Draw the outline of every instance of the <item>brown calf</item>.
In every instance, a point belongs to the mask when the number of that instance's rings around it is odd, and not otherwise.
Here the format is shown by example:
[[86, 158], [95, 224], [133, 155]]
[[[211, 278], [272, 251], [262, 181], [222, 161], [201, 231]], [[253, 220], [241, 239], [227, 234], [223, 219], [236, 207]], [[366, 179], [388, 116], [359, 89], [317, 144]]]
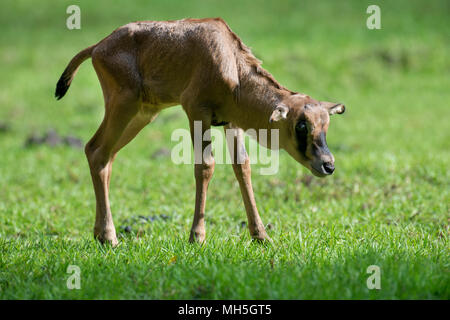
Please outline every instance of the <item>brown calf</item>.
[[[260, 66], [261, 62], [255, 58], [249, 49], [221, 18], [211, 19], [189, 19], [162, 22], [154, 21], [130, 23], [119, 28], [100, 42], [83, 50], [72, 59], [57, 83], [55, 96], [59, 99], [65, 95], [78, 68], [84, 60], [91, 58], [103, 91], [105, 103], [105, 115], [102, 123], [85, 148], [96, 196], [96, 218], [94, 235], [99, 241], [117, 245], [117, 240], [108, 195], [112, 164], [119, 150], [132, 140], [142, 128], [154, 120], [162, 109], [181, 104], [188, 117], [192, 136], [194, 131], [194, 121], [201, 121], [203, 133], [213, 125], [223, 125], [234, 132], [234, 147], [243, 159], [237, 162], [238, 153], [233, 151], [233, 169], [239, 183], [248, 219], [248, 225], [252, 238], [260, 240], [270, 240], [266, 232], [256, 207], [251, 181], [250, 163], [243, 142], [243, 129], [279, 129], [279, 147], [285, 150], [296, 160], [320, 177], [331, 174], [334, 170], [334, 159], [327, 146], [325, 138], [329, 123], [329, 115], [344, 112], [345, 108], [342, 104], [317, 101], [308, 96], [290, 91], [279, 84], [272, 76]], [[214, 161], [212, 153], [207, 154], [195, 167], [196, 192], [195, 211], [190, 240], [202, 242], [205, 238], [204, 215], [207, 189], [214, 170]], [[210, 142], [203, 142], [202, 152]]]

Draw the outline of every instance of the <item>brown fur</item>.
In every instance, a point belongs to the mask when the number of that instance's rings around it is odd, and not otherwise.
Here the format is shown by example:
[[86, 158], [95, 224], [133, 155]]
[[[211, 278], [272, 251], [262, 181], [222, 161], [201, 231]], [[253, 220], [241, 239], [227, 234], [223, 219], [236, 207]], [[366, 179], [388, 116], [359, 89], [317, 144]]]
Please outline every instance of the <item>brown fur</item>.
[[[175, 21], [151, 21], [131, 23], [119, 28], [100, 42], [82, 51], [72, 59], [58, 82], [55, 95], [59, 99], [65, 94], [80, 64], [90, 56], [102, 87], [105, 103], [105, 114], [102, 124], [85, 148], [91, 172], [97, 203], [94, 234], [100, 241], [118, 244], [111, 213], [108, 195], [112, 164], [118, 151], [135, 137], [143, 127], [155, 119], [162, 109], [181, 104], [189, 119], [192, 135], [194, 121], [201, 121], [203, 131], [208, 130], [212, 123], [230, 123], [225, 127], [233, 131], [236, 150], [241, 150], [242, 161], [233, 161], [233, 168], [242, 193], [252, 237], [261, 240], [269, 240], [257, 210], [252, 189], [250, 163], [243, 144], [243, 129], [279, 129], [280, 147], [318, 176], [324, 176], [324, 164], [332, 165], [334, 160], [324, 141], [330, 114], [343, 112], [344, 107], [339, 104], [320, 102], [309, 97], [289, 90], [278, 83], [270, 73], [263, 69], [250, 50], [221, 18], [211, 19], [187, 19]], [[195, 164], [196, 194], [194, 220], [191, 231], [190, 241], [203, 241], [205, 237], [204, 218], [207, 188], [214, 171], [214, 158], [210, 153], [201, 164]], [[308, 125], [305, 153], [300, 152], [296, 125], [304, 119]], [[204, 142], [201, 152], [210, 143]]]

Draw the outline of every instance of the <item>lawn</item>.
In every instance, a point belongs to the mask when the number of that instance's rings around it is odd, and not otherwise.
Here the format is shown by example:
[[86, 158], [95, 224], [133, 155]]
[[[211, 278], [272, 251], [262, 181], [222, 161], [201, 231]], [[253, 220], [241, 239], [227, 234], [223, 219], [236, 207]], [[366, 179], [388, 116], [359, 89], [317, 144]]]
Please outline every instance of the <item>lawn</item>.
[[[78, 1], [81, 11], [81, 30], [66, 29], [66, 9], [73, 1], [48, 1], [37, 4], [27, 1], [8, 1], [2, 4], [0, 52], [0, 299], [450, 299], [449, 220], [450, 72], [450, 7], [448, 1], [376, 1], [381, 9], [382, 30], [366, 29], [367, 7], [375, 1], [243, 1], [118, 1]], [[80, 138], [84, 145], [93, 134], [103, 118], [103, 97], [96, 75], [89, 60], [82, 65], [66, 97], [58, 103], [53, 96], [56, 82], [70, 59], [83, 48], [95, 43], [123, 24], [138, 20], [160, 20], [221, 16], [263, 62], [263, 66], [288, 88], [325, 100], [346, 102], [347, 110], [343, 116], [333, 116], [327, 138], [336, 159], [336, 173], [325, 179], [316, 178], [283, 152], [278, 175], [260, 176], [254, 165], [253, 182], [257, 204], [273, 244], [252, 243], [245, 225], [245, 209], [230, 165], [217, 165], [210, 187], [206, 211], [207, 242], [203, 245], [187, 243], [194, 210], [195, 185], [192, 165], [176, 165], [171, 161], [170, 151], [176, 143], [170, 139], [174, 129], [189, 127], [181, 107], [166, 110], [119, 154], [114, 164], [110, 195], [114, 220], [120, 243], [117, 248], [103, 247], [93, 239], [95, 201], [88, 167], [83, 150], [76, 143], [40, 144], [31, 141], [51, 130], [61, 137]], [[69, 290], [66, 286], [69, 264], [80, 267], [81, 289]], [[380, 266], [381, 289], [370, 290], [366, 284], [370, 265]]]

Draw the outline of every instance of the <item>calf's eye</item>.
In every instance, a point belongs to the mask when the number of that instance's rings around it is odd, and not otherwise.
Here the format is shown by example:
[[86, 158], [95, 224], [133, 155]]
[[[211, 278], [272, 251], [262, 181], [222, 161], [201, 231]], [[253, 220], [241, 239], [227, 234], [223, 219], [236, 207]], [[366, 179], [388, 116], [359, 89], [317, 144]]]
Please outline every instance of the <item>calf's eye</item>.
[[308, 131], [307, 127], [306, 122], [305, 120], [300, 120], [297, 124], [295, 128], [299, 151], [303, 154], [305, 154], [307, 145], [307, 135]]
[[302, 120], [298, 122], [295, 129], [296, 129], [296, 132], [300, 134], [304, 134], [307, 133], [307, 128], [306, 121]]

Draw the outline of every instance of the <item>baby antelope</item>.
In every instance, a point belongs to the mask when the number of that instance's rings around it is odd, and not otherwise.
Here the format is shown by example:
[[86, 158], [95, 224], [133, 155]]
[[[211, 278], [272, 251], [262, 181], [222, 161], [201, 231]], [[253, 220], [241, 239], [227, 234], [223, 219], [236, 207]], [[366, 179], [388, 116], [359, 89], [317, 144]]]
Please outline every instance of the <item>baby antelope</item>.
[[[81, 63], [90, 57], [102, 88], [105, 104], [104, 118], [97, 131], [86, 145], [85, 152], [89, 163], [96, 199], [96, 215], [94, 236], [103, 243], [118, 244], [112, 217], [108, 193], [113, 161], [120, 149], [130, 142], [145, 126], [153, 121], [162, 110], [174, 106], [181, 105], [189, 120], [191, 135], [194, 140], [194, 122], [201, 121], [202, 135], [213, 126], [220, 126], [233, 131], [230, 151], [233, 169], [241, 191], [248, 219], [248, 226], [251, 236], [258, 240], [270, 240], [258, 213], [252, 188], [250, 162], [244, 144], [243, 130], [278, 129], [279, 137], [279, 148], [284, 150], [318, 177], [330, 175], [335, 171], [334, 158], [327, 146], [326, 135], [331, 115], [344, 113], [345, 108], [343, 104], [315, 100], [309, 96], [291, 91], [279, 84], [270, 73], [263, 69], [250, 50], [221, 18], [208, 19], [186, 19], [175, 21], [147, 21], [130, 23], [115, 30], [111, 35], [75, 55], [64, 71], [57, 84], [55, 95], [58, 100], [65, 95]], [[196, 196], [194, 217], [189, 240], [203, 242], [205, 238], [204, 215], [208, 185], [214, 171], [214, 159], [207, 142], [203, 141], [194, 152], [204, 155], [195, 165]]]

